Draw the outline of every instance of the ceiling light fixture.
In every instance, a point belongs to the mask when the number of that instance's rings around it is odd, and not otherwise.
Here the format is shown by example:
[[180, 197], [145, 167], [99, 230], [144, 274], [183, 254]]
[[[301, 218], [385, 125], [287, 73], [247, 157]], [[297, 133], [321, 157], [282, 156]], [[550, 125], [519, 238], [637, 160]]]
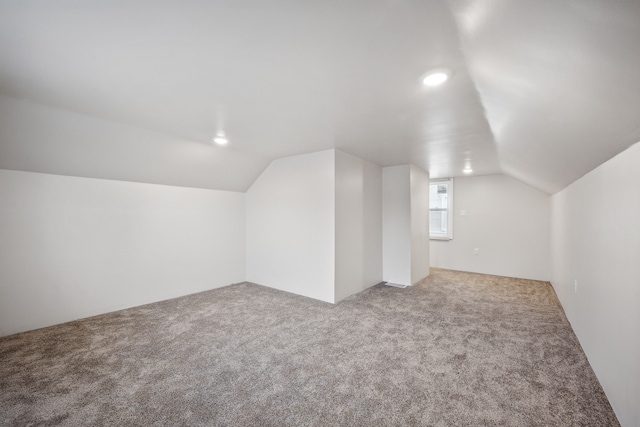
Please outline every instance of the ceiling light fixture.
[[214, 136], [213, 140], [216, 144], [221, 145], [225, 145], [229, 142], [228, 141], [226, 137], [222, 135], [219, 135], [215, 137]]
[[426, 86], [432, 87], [441, 85], [442, 84], [451, 78], [452, 74], [451, 70], [445, 69], [436, 69], [430, 71], [424, 75], [423, 75], [422, 79], [422, 83]]
[[467, 168], [463, 169], [463, 173], [468, 174], [472, 173], [474, 171], [469, 167], [465, 167]]

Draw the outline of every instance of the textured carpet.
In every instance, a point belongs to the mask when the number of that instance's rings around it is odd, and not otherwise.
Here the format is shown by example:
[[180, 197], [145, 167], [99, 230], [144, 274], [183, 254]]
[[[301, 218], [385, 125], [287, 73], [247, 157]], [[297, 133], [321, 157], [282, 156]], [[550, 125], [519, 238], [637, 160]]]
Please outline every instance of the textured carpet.
[[0, 425], [165, 425], [258, 426], [611, 426], [619, 425], [549, 283], [433, 269], [430, 277], [418, 285], [404, 289], [378, 285], [335, 306], [248, 283], [237, 284], [215, 290], [16, 335], [0, 339]]

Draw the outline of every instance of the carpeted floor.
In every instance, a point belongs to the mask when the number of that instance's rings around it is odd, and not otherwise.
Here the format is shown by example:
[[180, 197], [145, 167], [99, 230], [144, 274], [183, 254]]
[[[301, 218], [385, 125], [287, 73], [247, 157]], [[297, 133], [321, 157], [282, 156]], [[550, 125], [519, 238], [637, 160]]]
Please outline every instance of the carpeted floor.
[[365, 426], [619, 426], [549, 283], [432, 269], [432, 276], [418, 285], [404, 289], [378, 285], [335, 306], [248, 283], [244, 283], [0, 339], [0, 425], [62, 425]]

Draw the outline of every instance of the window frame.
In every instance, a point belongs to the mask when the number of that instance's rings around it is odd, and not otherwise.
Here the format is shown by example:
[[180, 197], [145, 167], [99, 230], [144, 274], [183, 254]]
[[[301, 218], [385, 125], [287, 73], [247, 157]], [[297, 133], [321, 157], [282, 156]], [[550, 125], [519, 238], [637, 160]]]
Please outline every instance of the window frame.
[[431, 214], [432, 210], [430, 205], [429, 208], [429, 236], [430, 240], [437, 240], [446, 241], [453, 240], [453, 207], [454, 185], [454, 178], [444, 178], [440, 179], [431, 179], [429, 183], [429, 195], [432, 184], [447, 183], [448, 187], [447, 192], [447, 233], [432, 233], [430, 225], [431, 223]]

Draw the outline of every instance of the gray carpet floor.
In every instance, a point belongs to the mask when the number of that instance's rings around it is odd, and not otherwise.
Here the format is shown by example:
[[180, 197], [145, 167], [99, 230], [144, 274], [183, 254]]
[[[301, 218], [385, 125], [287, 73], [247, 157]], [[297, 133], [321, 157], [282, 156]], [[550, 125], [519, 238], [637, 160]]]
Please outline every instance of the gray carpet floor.
[[416, 286], [403, 289], [377, 285], [334, 306], [249, 283], [234, 284], [228, 287], [6, 337], [0, 339], [0, 425], [62, 425], [361, 426], [615, 426], [619, 424], [575, 336], [549, 283], [434, 269], [430, 277]]

